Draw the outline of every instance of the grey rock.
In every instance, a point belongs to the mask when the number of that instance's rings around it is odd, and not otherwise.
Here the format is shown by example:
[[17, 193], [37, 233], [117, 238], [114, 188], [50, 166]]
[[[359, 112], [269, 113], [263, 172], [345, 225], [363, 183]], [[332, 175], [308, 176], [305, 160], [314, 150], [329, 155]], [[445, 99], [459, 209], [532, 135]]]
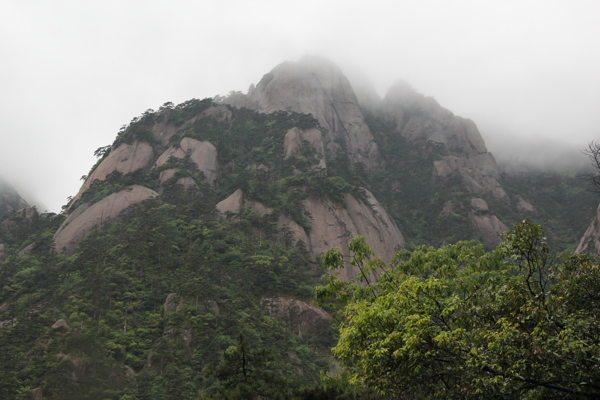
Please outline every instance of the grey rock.
[[105, 223], [114, 220], [124, 210], [130, 206], [158, 196], [157, 192], [142, 186], [135, 185], [116, 193], [110, 195], [98, 202], [92, 205], [83, 204], [71, 213], [54, 235], [54, 241], [57, 252], [72, 255], [76, 246], [92, 229]]

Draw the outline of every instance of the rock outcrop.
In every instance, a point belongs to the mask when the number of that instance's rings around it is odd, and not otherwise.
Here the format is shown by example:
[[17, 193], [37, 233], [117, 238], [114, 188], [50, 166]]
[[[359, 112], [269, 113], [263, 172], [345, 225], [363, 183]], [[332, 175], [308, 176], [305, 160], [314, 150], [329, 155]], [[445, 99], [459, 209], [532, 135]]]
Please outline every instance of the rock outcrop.
[[490, 194], [497, 198], [507, 199], [507, 195], [499, 182], [500, 178], [500, 173], [492, 154], [488, 152], [482, 137], [473, 121], [456, 116], [448, 110], [440, 106], [435, 99], [421, 95], [405, 83], [399, 82], [392, 87], [385, 96], [381, 108], [385, 116], [393, 125], [398, 133], [409, 141], [424, 140], [443, 144], [451, 154], [434, 163], [434, 171], [437, 176], [444, 177], [456, 172], [460, 174], [464, 181], [467, 188], [473, 193], [479, 195]]
[[136, 141], [131, 144], [124, 143], [109, 153], [87, 178], [77, 194], [73, 199], [70, 204], [74, 204], [91, 185], [96, 180], [104, 181], [110, 173], [117, 171], [125, 174], [133, 172], [139, 169], [149, 170], [154, 160], [154, 152], [152, 146], [148, 143], [144, 141]]
[[[166, 163], [172, 157], [183, 159], [187, 154], [196, 165], [198, 169], [204, 174], [205, 178], [209, 184], [214, 187], [219, 175], [219, 170], [217, 162], [217, 152], [215, 146], [207, 141], [200, 141], [187, 137], [181, 140], [179, 147], [171, 147], [164, 152], [156, 161], [155, 166], [157, 167]], [[161, 176], [161, 181], [167, 180]]]
[[110, 195], [93, 205], [83, 204], [73, 211], [57, 231], [54, 236], [55, 247], [58, 252], [69, 255], [73, 253], [76, 246], [84, 237], [96, 227], [105, 223], [113, 220], [124, 210], [130, 206], [158, 196], [158, 194], [152, 190], [142, 186], [135, 185], [124, 190]]
[[15, 211], [30, 206], [19, 194], [12, 185], [0, 178], [0, 220]]
[[[349, 194], [344, 194], [344, 205], [338, 205], [329, 200], [311, 196], [303, 202], [306, 210], [312, 217], [311, 222], [311, 228], [308, 234], [310, 249], [316, 254], [320, 254], [334, 247], [339, 247], [347, 260], [350, 255], [346, 244], [353, 238], [362, 235], [366, 236], [366, 242], [383, 261], [388, 262], [392, 259], [396, 252], [405, 246], [404, 238], [394, 223], [389, 217], [383, 208], [370, 192], [366, 191], [370, 205], [365, 204]], [[359, 272], [348, 267], [340, 273], [344, 279], [353, 279]]]
[[482, 198], [475, 198], [471, 200], [471, 208], [472, 210], [469, 215], [469, 218], [480, 235], [481, 238], [484, 245], [489, 248], [494, 248], [501, 242], [501, 233], [509, 230], [495, 215], [490, 214], [487, 203]]
[[322, 132], [318, 129], [314, 129], [303, 130], [298, 128], [294, 128], [287, 132], [284, 138], [284, 153], [286, 159], [296, 156], [300, 151], [305, 141], [314, 148], [319, 158], [319, 163], [317, 167], [326, 170], [326, 158], [324, 141]]
[[301, 337], [307, 333], [318, 334], [321, 327], [332, 320], [331, 316], [323, 309], [294, 298], [284, 297], [272, 297], [268, 298], [263, 298], [259, 300], [259, 304], [266, 312], [271, 317], [279, 320], [285, 323], [297, 336]]
[[313, 115], [319, 122], [322, 128], [326, 129], [325, 138], [327, 149], [335, 153], [343, 144], [352, 162], [362, 162], [367, 169], [375, 169], [379, 164], [378, 148], [361, 112], [357, 99], [349, 82], [339, 67], [325, 59], [314, 56], [307, 56], [296, 62], [285, 62], [277, 66], [269, 73], [264, 76], [255, 88], [250, 90], [246, 96], [240, 93], [229, 96], [226, 102], [235, 107], [244, 107], [267, 113], [278, 111], [291, 111]]
[[[355, 237], [365, 235], [367, 244], [371, 246], [374, 252], [386, 262], [390, 261], [396, 252], [405, 246], [404, 238], [393, 221], [389, 217], [383, 208], [370, 192], [365, 191], [369, 204], [365, 204], [346, 192], [343, 204], [337, 204], [328, 199], [315, 196], [311, 196], [302, 202], [304, 209], [310, 217], [311, 229], [306, 229], [301, 226], [289, 216], [283, 215], [279, 216], [278, 225], [281, 230], [287, 232], [292, 236], [294, 242], [302, 241], [315, 256], [335, 247], [339, 247], [345, 256], [350, 257], [347, 243]], [[245, 209], [252, 209], [264, 215], [272, 213], [273, 210], [259, 203], [245, 200], [243, 190], [239, 189], [230, 196], [216, 205], [217, 209], [224, 214], [239, 214]], [[345, 279], [352, 279], [359, 273], [348, 266], [340, 275]]]
[[596, 256], [600, 255], [600, 207], [599, 205], [594, 219], [580, 240], [575, 252], [579, 254], [588, 254]]
[[246, 199], [242, 190], [238, 189], [230, 196], [217, 204], [216, 207], [218, 211], [225, 215], [234, 214], [239, 214], [246, 209], [253, 210], [262, 215], [271, 214], [274, 210], [258, 202], [256, 202]]

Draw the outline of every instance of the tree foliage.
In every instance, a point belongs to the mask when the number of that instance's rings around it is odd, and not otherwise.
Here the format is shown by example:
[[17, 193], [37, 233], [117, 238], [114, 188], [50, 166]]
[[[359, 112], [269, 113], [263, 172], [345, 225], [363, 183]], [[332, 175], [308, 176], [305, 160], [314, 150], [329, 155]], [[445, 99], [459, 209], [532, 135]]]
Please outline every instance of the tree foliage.
[[[370, 274], [378, 271], [381, 275], [377, 282], [343, 282], [332, 276], [320, 291], [322, 297], [333, 294], [339, 301], [344, 319], [340, 327], [340, 339], [333, 352], [356, 372], [354, 379], [377, 389], [380, 393], [398, 398], [524, 398], [597, 398], [600, 394], [600, 297], [600, 269], [587, 257], [571, 254], [553, 257], [546, 246], [542, 227], [525, 221], [515, 227], [494, 251], [487, 253], [476, 242], [463, 242], [437, 249], [422, 246], [410, 251], [400, 251], [389, 266], [378, 260], [366, 260], [372, 254], [362, 239], [356, 239], [348, 245], [354, 253], [353, 262]], [[333, 250], [325, 255], [325, 263], [334, 270], [342, 266], [341, 252]]]

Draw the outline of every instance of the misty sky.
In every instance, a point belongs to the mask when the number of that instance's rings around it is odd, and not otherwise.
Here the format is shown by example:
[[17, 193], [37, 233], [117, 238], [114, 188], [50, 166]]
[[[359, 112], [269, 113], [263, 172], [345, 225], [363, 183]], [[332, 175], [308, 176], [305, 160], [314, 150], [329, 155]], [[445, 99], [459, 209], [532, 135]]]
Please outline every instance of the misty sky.
[[600, 136], [600, 1], [489, 1], [485, 0], [393, 1], [248, 1], [162, 1], [0, 0], [0, 174], [10, 180], [28, 200], [41, 202], [50, 211], [59, 212], [67, 197], [79, 191], [80, 179], [95, 164], [94, 149], [112, 143], [120, 127], [149, 108], [157, 109], [167, 101], [178, 103], [191, 98], [203, 98], [248, 88], [281, 61], [298, 59], [305, 54], [320, 54], [336, 62], [345, 70], [358, 70], [369, 76], [381, 96], [396, 79], [405, 79], [423, 94], [434, 97], [445, 107], [476, 122], [490, 150], [525, 137], [540, 138], [582, 146]]

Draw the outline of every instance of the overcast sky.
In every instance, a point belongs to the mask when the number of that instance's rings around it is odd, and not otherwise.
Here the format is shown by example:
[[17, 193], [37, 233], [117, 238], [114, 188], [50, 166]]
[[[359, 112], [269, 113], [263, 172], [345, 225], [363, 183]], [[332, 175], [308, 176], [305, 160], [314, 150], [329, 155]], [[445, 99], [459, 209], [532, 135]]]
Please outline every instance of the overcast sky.
[[395, 80], [405, 79], [423, 94], [434, 97], [445, 107], [476, 122], [491, 151], [515, 138], [538, 137], [580, 145], [600, 138], [600, 1], [488, 1], [484, 0], [352, 1], [303, 0], [298, 2], [237, 0], [167, 1], [0, 0], [0, 174], [10, 180], [31, 201], [38, 201], [55, 213], [81, 185], [79, 179], [95, 164], [94, 149], [112, 143], [120, 127], [149, 108], [157, 109], [167, 101], [178, 103], [193, 98], [203, 98], [248, 88], [281, 61], [298, 59], [306, 53], [323, 55], [347, 70], [358, 69], [370, 77], [381, 96]]

